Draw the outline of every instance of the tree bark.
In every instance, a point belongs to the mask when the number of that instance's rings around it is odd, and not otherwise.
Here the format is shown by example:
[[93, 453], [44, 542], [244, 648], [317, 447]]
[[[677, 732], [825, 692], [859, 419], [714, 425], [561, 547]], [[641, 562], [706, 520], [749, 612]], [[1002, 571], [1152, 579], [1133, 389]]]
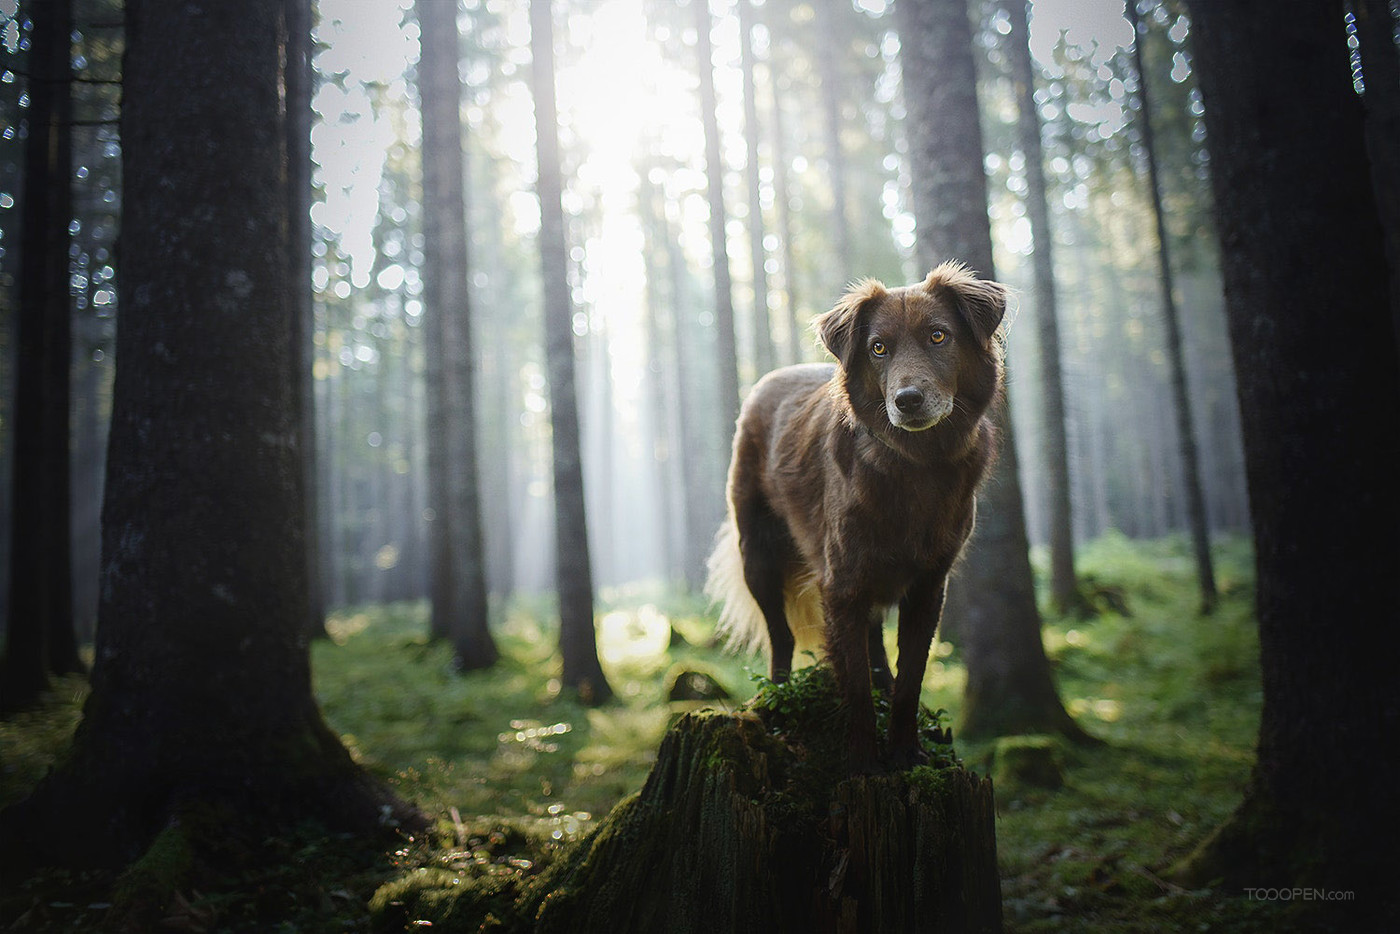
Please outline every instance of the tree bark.
[[755, 379], [770, 371], [775, 364], [768, 303], [769, 290], [766, 266], [765, 227], [763, 216], [759, 150], [761, 130], [758, 118], [755, 76], [755, 56], [752, 37], [753, 13], [749, 0], [738, 0], [745, 123], [746, 159], [746, 174], [748, 190], [748, 231], [752, 269], [753, 297], [752, 325]]
[[1067, 436], [1065, 392], [1062, 371], [1052, 232], [1047, 204], [1040, 120], [1035, 100], [1035, 77], [1030, 53], [1027, 5], [1026, 0], [1009, 0], [1005, 5], [1011, 27], [1006, 40], [1012, 67], [1018, 106], [1017, 138], [1025, 157], [1027, 188], [1025, 202], [1033, 236], [1034, 290], [1041, 372], [1043, 458], [1046, 470], [1046, 496], [1049, 504], [1050, 586], [1051, 602], [1060, 613], [1082, 613], [1088, 609], [1077, 582], [1074, 563], [1073, 518]]
[[714, 287], [719, 416], [726, 433], [738, 417], [740, 401], [731, 276], [727, 246], [726, 221], [723, 190], [724, 170], [717, 116], [717, 101], [713, 75], [712, 23], [708, 0], [691, 0], [695, 10], [697, 34], [697, 68], [700, 80], [701, 116], [704, 125], [710, 237], [712, 246]]
[[92, 691], [68, 759], [25, 801], [0, 816], [8, 856], [32, 863], [122, 863], [137, 856], [162, 832], [190, 836], [313, 818], [337, 828], [369, 833], [383, 827], [381, 808], [407, 819], [411, 812], [357, 766], [322, 719], [311, 690], [306, 619], [308, 611], [299, 454], [301, 405], [294, 386], [285, 157], [283, 0], [201, 7], [128, 0], [122, 122], [124, 219], [118, 359], [103, 520], [103, 585]]
[[797, 283], [798, 272], [793, 241], [794, 230], [791, 217], [791, 201], [785, 124], [783, 116], [783, 99], [777, 65], [770, 64], [772, 90], [774, 191], [777, 232], [781, 245], [787, 328], [786, 363], [792, 365], [804, 360], [803, 345], [804, 329], [799, 326], [799, 289]]
[[416, 4], [422, 36], [418, 78], [423, 115], [423, 161], [425, 262], [424, 309], [433, 328], [434, 411], [430, 415], [429, 444], [440, 447], [429, 463], [437, 468], [433, 477], [433, 536], [432, 631], [449, 639], [454, 649], [454, 665], [461, 670], [476, 670], [492, 666], [500, 656], [490, 633], [476, 442], [475, 357], [467, 279], [468, 255], [457, 19], [457, 3], [425, 0]]
[[1354, 0], [1353, 4], [1361, 50], [1361, 64], [1365, 87], [1363, 98], [1366, 114], [1366, 130], [1372, 182], [1376, 190], [1377, 204], [1386, 238], [1387, 256], [1390, 268], [1390, 297], [1395, 337], [1400, 343], [1400, 53], [1395, 42], [1396, 20], [1388, 0]]
[[684, 717], [667, 735], [643, 791], [619, 805], [596, 830], [541, 876], [523, 900], [538, 932], [611, 933], [666, 931], [675, 934], [800, 932], [988, 932], [1001, 930], [991, 782], [956, 767], [812, 782], [787, 746], [753, 713], [735, 715], [706, 711]]
[[69, 296], [69, 224], [72, 218], [71, 67], [71, 9], [68, 0], [40, 5], [34, 9], [29, 82], [30, 106], [22, 212], [23, 260], [19, 278], [19, 312], [15, 320], [16, 356], [11, 503], [10, 571], [6, 647], [0, 679], [0, 710], [11, 711], [34, 705], [48, 684], [48, 674], [85, 670], [78, 657], [72, 606], [70, 456], [69, 452], [71, 320]]
[[[849, 5], [839, 0], [817, 0], [814, 4], [819, 52], [816, 57], [819, 76], [826, 152], [833, 204], [831, 219], [835, 262], [839, 277], [849, 277], [855, 260], [848, 203], [846, 159], [842, 142], [842, 65], [849, 56], [843, 50], [846, 28], [840, 20], [851, 11]], [[831, 283], [838, 288], [842, 282]]]
[[564, 227], [555, 84], [552, 9], [550, 0], [530, 0], [531, 42], [538, 157], [538, 194], [541, 212], [540, 246], [544, 304], [545, 339], [552, 429], [557, 590], [560, 613], [560, 646], [563, 659], [563, 683], [587, 703], [601, 703], [613, 695], [598, 660], [593, 613], [593, 587], [582, 467], [577, 398], [572, 303], [567, 279], [568, 265]]
[[[1001, 453], [980, 495], [976, 528], [949, 588], [949, 610], [968, 671], [959, 728], [963, 736], [1055, 732], [1082, 739], [1084, 735], [1060, 704], [1040, 637], [1040, 621], [1029, 558], [1015, 444], [1007, 399], [1003, 393], [992, 414], [1000, 436]], [[959, 259], [990, 279], [994, 274], [971, 30], [965, 0], [901, 0], [895, 7], [904, 74], [913, 193], [920, 260], [930, 268], [946, 259]]]
[[1140, 113], [1139, 127], [1148, 169], [1148, 179], [1157, 235], [1162, 309], [1165, 326], [1179, 454], [1183, 475], [1183, 484], [1201, 599], [1200, 608], [1203, 614], [1212, 613], [1218, 598], [1210, 547], [1209, 526], [1201, 480], [1192, 403], [1186, 375], [1184, 340], [1176, 302], [1169, 236], [1165, 221], [1146, 77], [1141, 48], [1142, 31], [1137, 11], [1137, 0], [1126, 0], [1125, 12], [1134, 32], [1133, 56], [1138, 78]]
[[313, 195], [310, 135], [313, 119], [311, 102], [314, 82], [311, 0], [286, 0], [287, 34], [286, 88], [290, 263], [294, 311], [292, 342], [298, 353], [294, 385], [303, 410], [300, 445], [305, 509], [305, 537], [308, 574], [308, 629], [313, 638], [325, 636], [326, 598], [321, 547], [314, 369], [314, 297], [312, 281], [312, 229], [310, 217]]
[[1342, 2], [1191, 1], [1190, 7], [1218, 212], [1227, 312], [1239, 397], [1255, 545], [1263, 704], [1257, 763], [1241, 807], [1197, 857], [1197, 878], [1222, 877], [1227, 887], [1266, 885], [1316, 886], [1355, 892], [1353, 901], [1316, 904], [1343, 930], [1383, 929], [1395, 916], [1393, 828], [1400, 820], [1389, 771], [1376, 765], [1375, 750], [1400, 734], [1392, 666], [1400, 640], [1393, 622], [1400, 599], [1400, 490], [1394, 482], [1394, 451], [1400, 448], [1400, 355], [1389, 336], [1390, 312], [1382, 231], [1367, 165], [1363, 105], [1351, 87]]

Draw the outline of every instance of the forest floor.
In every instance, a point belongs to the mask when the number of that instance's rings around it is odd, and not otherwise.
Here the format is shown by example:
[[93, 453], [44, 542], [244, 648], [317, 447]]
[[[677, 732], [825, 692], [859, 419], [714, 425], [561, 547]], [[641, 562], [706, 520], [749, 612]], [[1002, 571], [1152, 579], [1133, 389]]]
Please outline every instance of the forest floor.
[[[299, 827], [268, 845], [261, 871], [175, 894], [167, 920], [172, 931], [373, 931], [368, 903], [392, 897], [394, 880], [426, 869], [529, 874], [644, 782], [663, 732], [679, 713], [703, 704], [667, 700], [671, 685], [686, 671], [708, 674], [731, 694], [713, 705], [737, 707], [755, 692], [757, 661], [727, 656], [707, 647], [713, 624], [703, 605], [650, 594], [606, 594], [600, 617], [600, 653], [618, 699], [599, 708], [584, 707], [560, 691], [547, 604], [520, 601], [506, 610], [496, 633], [504, 658], [493, 670], [462, 675], [452, 671], [449, 648], [426, 641], [426, 607], [400, 604], [337, 614], [312, 652], [317, 690], [327, 719], [356, 757], [438, 821], [437, 840], [413, 842], [391, 853], [364, 850]], [[1087, 619], [1047, 618], [1043, 635], [1065, 705], [1102, 745], [1054, 747], [1065, 781], [1055, 790], [999, 780], [997, 834], [1007, 932], [1276, 931], [1287, 926], [1286, 905], [1247, 899], [1244, 892], [1184, 889], [1170, 881], [1171, 871], [1237, 806], [1252, 765], [1261, 699], [1249, 551], [1241, 543], [1222, 543], [1216, 551], [1223, 601], [1212, 617], [1198, 616], [1190, 553], [1180, 540], [1134, 544], [1114, 535], [1089, 544], [1080, 557], [1080, 570], [1101, 596], [1122, 597], [1131, 616], [1112, 611]], [[0, 885], [0, 930], [107, 930], [111, 879], [49, 870], [18, 886]], [[78, 679], [62, 682], [46, 709], [0, 724], [0, 807], [22, 797], [64, 747], [78, 718], [85, 687]], [[953, 646], [944, 644], [930, 666], [924, 701], [956, 714], [964, 671]], [[955, 741], [959, 755], [974, 769], [995, 771], [996, 743]]]

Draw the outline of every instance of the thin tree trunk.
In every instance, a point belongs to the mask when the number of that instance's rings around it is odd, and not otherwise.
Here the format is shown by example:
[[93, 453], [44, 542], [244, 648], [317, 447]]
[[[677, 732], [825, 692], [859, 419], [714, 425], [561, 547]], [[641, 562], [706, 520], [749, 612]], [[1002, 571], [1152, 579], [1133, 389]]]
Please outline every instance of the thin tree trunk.
[[1241, 807], [1204, 849], [1194, 867], [1199, 879], [1224, 878], [1223, 892], [1272, 883], [1355, 893], [1350, 899], [1302, 906], [1324, 916], [1326, 930], [1388, 930], [1397, 914], [1393, 828], [1400, 825], [1400, 810], [1390, 769], [1378, 767], [1377, 748], [1400, 734], [1394, 675], [1400, 632], [1394, 624], [1400, 599], [1400, 488], [1395, 484], [1394, 452], [1400, 449], [1400, 356], [1389, 336], [1389, 295], [1382, 229], [1368, 167], [1362, 102], [1351, 86], [1341, 0], [1241, 0], [1228, 4], [1189, 0], [1197, 69], [1203, 98], [1220, 235], [1228, 323], [1237, 382], [1254, 533], [1263, 704], [1256, 764]]
[[803, 360], [803, 330], [799, 324], [799, 291], [797, 283], [798, 270], [793, 245], [793, 226], [791, 216], [791, 196], [789, 192], [789, 169], [783, 113], [783, 96], [779, 88], [779, 70], [775, 63], [770, 63], [772, 94], [774, 181], [774, 195], [779, 238], [781, 243], [788, 337], [787, 344], [787, 363], [796, 364]]
[[[979, 497], [978, 524], [949, 590], [950, 612], [956, 615], [956, 637], [969, 671], [960, 721], [964, 736], [1057, 731], [1077, 738], [1085, 736], [1060, 704], [1042, 642], [1027, 543], [1015, 443], [1008, 404], [1004, 392], [992, 415], [1001, 438], [1001, 454]], [[941, 260], [959, 259], [988, 277], [994, 276], [971, 28], [965, 0], [904, 0], [894, 7], [901, 40], [919, 257], [930, 268]]]
[[1012, 66], [1018, 107], [1017, 138], [1025, 157], [1027, 189], [1025, 203], [1033, 237], [1034, 290], [1041, 372], [1042, 426], [1041, 432], [1049, 522], [1050, 566], [1050, 593], [1053, 606], [1061, 613], [1082, 613], [1088, 610], [1075, 575], [1072, 500], [1067, 438], [1065, 392], [1062, 371], [1052, 232], [1047, 204], [1040, 120], [1035, 101], [1035, 80], [1029, 47], [1027, 1], [1009, 0], [1005, 5], [1011, 29], [1005, 40]]
[[457, 3], [422, 0], [416, 5], [422, 36], [418, 76], [423, 115], [424, 234], [427, 260], [424, 287], [425, 313], [435, 316], [440, 345], [434, 352], [439, 397], [429, 422], [431, 443], [440, 444], [434, 486], [439, 496], [434, 507], [435, 544], [432, 631], [446, 635], [454, 647], [454, 664], [461, 670], [475, 670], [492, 666], [500, 656], [490, 632], [475, 434], [474, 356], [467, 277], [468, 261], [457, 20]]
[[656, 208], [657, 192], [655, 184], [643, 173], [638, 199], [638, 209], [644, 237], [643, 259], [645, 274], [644, 323], [646, 366], [643, 393], [646, 398], [644, 437], [648, 439], [655, 456], [648, 461], [652, 469], [654, 487], [657, 493], [657, 523], [663, 550], [662, 563], [665, 579], [672, 580], [682, 576], [684, 524], [675, 493], [676, 483], [672, 483], [680, 455], [675, 430], [680, 421], [671, 413], [678, 413], [674, 381], [668, 378], [668, 335], [663, 335], [662, 323], [664, 262], [660, 254]]
[[714, 83], [711, 32], [712, 24], [708, 0], [691, 0], [696, 15], [698, 72], [700, 81], [701, 115], [704, 124], [709, 213], [709, 226], [713, 257], [716, 342], [719, 413], [726, 434], [737, 418], [739, 409], [739, 385], [731, 277], [728, 254], [723, 187], [724, 166], [717, 120], [717, 101]]
[[24, 262], [19, 275], [19, 311], [15, 321], [16, 359], [11, 506], [10, 582], [6, 646], [0, 680], [0, 710], [16, 710], [35, 704], [48, 684], [48, 674], [83, 669], [77, 655], [71, 604], [71, 566], [69, 421], [71, 322], [68, 275], [71, 205], [70, 3], [65, 0], [35, 7], [31, 52], [30, 106], [22, 221]]
[[310, 218], [312, 195], [312, 166], [310, 140], [313, 85], [311, 0], [286, 0], [287, 35], [287, 156], [293, 314], [293, 341], [300, 354], [295, 372], [296, 388], [304, 413], [299, 449], [301, 456], [306, 519], [305, 533], [309, 606], [308, 631], [315, 637], [325, 637], [326, 604], [320, 531], [314, 381], [314, 303], [311, 250], [313, 235]]
[[738, 0], [747, 161], [746, 172], [748, 187], [748, 224], [753, 282], [753, 306], [752, 321], [755, 379], [774, 368], [774, 350], [770, 326], [768, 303], [768, 286], [759, 154], [760, 127], [758, 119], [755, 79], [755, 58], [752, 33], [752, 10], [749, 0]]
[[718, 527], [708, 495], [706, 448], [696, 419], [690, 415], [698, 411], [697, 375], [689, 348], [698, 345], [699, 338], [688, 310], [695, 306], [689, 295], [685, 255], [677, 238], [673, 236], [670, 218], [663, 214], [662, 221], [674, 307], [673, 321], [674, 334], [668, 348], [676, 386], [681, 447], [681, 462], [685, 503], [686, 550], [684, 577], [691, 592], [699, 593], [704, 586], [706, 561], [714, 532]]
[[563, 682], [586, 703], [602, 703], [613, 695], [598, 659], [593, 612], [593, 586], [582, 466], [575, 369], [575, 353], [562, 198], [555, 78], [551, 0], [530, 0], [532, 66], [539, 169], [538, 194], [541, 210], [540, 248], [544, 303], [545, 344], [551, 412], [555, 514], [556, 579], [560, 613], [560, 646], [563, 659]]
[[1200, 611], [1204, 614], [1212, 613], [1218, 598], [1210, 546], [1209, 528], [1201, 482], [1191, 398], [1187, 382], [1180, 317], [1175, 300], [1169, 240], [1162, 204], [1162, 197], [1141, 45], [1142, 32], [1137, 11], [1137, 0], [1126, 0], [1125, 11], [1135, 36], [1133, 47], [1134, 61], [1138, 76], [1138, 92], [1141, 109], [1139, 125], [1147, 164], [1158, 244], [1162, 309], [1165, 323], [1181, 463], [1189, 524], [1201, 597]]
[[817, 59], [822, 105], [823, 125], [833, 206], [831, 222], [838, 281], [835, 286], [853, 275], [851, 271], [856, 260], [852, 240], [847, 188], [847, 166], [841, 137], [842, 123], [842, 64], [849, 56], [843, 52], [843, 38], [848, 36], [847, 27], [842, 24], [841, 17], [851, 9], [843, 0], [814, 0], [819, 52]]

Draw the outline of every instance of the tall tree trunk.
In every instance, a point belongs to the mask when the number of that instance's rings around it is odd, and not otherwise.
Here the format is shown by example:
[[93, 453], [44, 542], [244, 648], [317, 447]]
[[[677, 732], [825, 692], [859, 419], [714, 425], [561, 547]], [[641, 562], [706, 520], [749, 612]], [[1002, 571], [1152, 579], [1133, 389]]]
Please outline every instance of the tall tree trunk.
[[424, 236], [426, 248], [424, 291], [425, 313], [434, 317], [438, 347], [434, 352], [437, 380], [436, 419], [430, 418], [430, 443], [442, 446], [433, 462], [439, 469], [432, 482], [438, 494], [434, 507], [433, 632], [445, 634], [454, 647], [454, 664], [463, 671], [492, 666], [500, 655], [490, 634], [475, 434], [474, 356], [467, 277], [468, 261], [457, 17], [458, 3], [422, 0], [416, 4], [421, 29], [421, 51], [418, 78], [423, 117]]
[[753, 309], [751, 322], [753, 336], [755, 379], [774, 368], [774, 352], [768, 308], [768, 282], [766, 266], [765, 229], [762, 208], [761, 176], [759, 162], [759, 144], [761, 132], [758, 118], [755, 77], [755, 57], [752, 32], [753, 26], [750, 0], [738, 0], [745, 123], [746, 171], [748, 194], [748, 224], [753, 286]]
[[1201, 597], [1200, 612], [1207, 614], [1213, 611], [1218, 598], [1210, 547], [1209, 528], [1201, 482], [1192, 404], [1185, 367], [1184, 340], [1176, 302], [1169, 239], [1162, 203], [1162, 192], [1157, 163], [1146, 76], [1141, 47], [1142, 32], [1137, 11], [1137, 0], [1126, 0], [1125, 11], [1134, 32], [1133, 55], [1138, 78], [1138, 94], [1141, 107], [1139, 125], [1148, 171], [1158, 244], [1162, 309], [1165, 322], [1178, 441], [1189, 528], [1191, 535]]
[[831, 285], [836, 286], [853, 275], [852, 268], [856, 260], [852, 242], [847, 187], [847, 166], [841, 137], [842, 123], [842, 65], [849, 57], [847, 39], [849, 26], [842, 22], [842, 16], [851, 13], [849, 5], [842, 0], [814, 0], [818, 46], [817, 65], [819, 74], [826, 152], [833, 204], [831, 221], [838, 281]]
[[1088, 610], [1075, 575], [1072, 501], [1067, 438], [1065, 393], [1061, 360], [1052, 232], [1047, 204], [1040, 120], [1035, 100], [1035, 76], [1030, 53], [1027, 0], [1009, 0], [1005, 5], [1011, 27], [1005, 42], [1012, 65], [1018, 108], [1017, 138], [1025, 157], [1027, 189], [1025, 203], [1033, 237], [1034, 290], [1041, 368], [1042, 436], [1049, 521], [1051, 602], [1058, 611], [1078, 613]]
[[1387, 256], [1390, 268], [1390, 297], [1395, 337], [1400, 343], [1400, 53], [1395, 42], [1396, 22], [1389, 0], [1353, 0], [1365, 88], [1363, 98], [1366, 114], [1367, 145], [1371, 163], [1371, 178], [1376, 191], [1378, 208], [1386, 238]]
[[34, 704], [48, 685], [48, 673], [83, 670], [77, 652], [71, 597], [71, 516], [69, 432], [71, 320], [68, 273], [71, 215], [71, 10], [68, 0], [34, 7], [30, 60], [30, 129], [26, 146], [22, 228], [24, 263], [20, 271], [15, 385], [11, 509], [10, 582], [6, 647], [0, 679], [0, 710], [17, 710]]
[[124, 863], [142, 852], [158, 834], [202, 857], [211, 850], [199, 833], [264, 832], [309, 817], [346, 830], [381, 833], [383, 815], [410, 812], [356, 764], [322, 719], [312, 692], [308, 649], [303, 487], [299, 454], [301, 403], [292, 378], [299, 359], [292, 341], [285, 149], [283, 0], [199, 7], [128, 0], [122, 121], [124, 216], [118, 361], [103, 519], [103, 586], [93, 687], [69, 756], [25, 801], [0, 815], [7, 855], [33, 863]]
[[303, 478], [306, 494], [305, 538], [308, 573], [308, 630], [314, 638], [325, 636], [326, 601], [320, 533], [314, 379], [314, 297], [312, 281], [312, 230], [310, 214], [313, 193], [310, 137], [314, 80], [311, 0], [286, 0], [287, 44], [286, 94], [290, 259], [293, 305], [293, 343], [299, 355], [295, 371], [296, 389], [304, 413], [300, 443]]
[[780, 89], [779, 67], [770, 60], [773, 126], [774, 192], [777, 233], [781, 244], [787, 330], [786, 363], [795, 364], [803, 361], [802, 340], [804, 332], [799, 323], [799, 290], [797, 284], [798, 271], [793, 244], [793, 226], [791, 216], [791, 196], [789, 192], [789, 165], [787, 151], [786, 132], [783, 115], [783, 94]]
[[560, 646], [563, 659], [563, 682], [586, 703], [602, 703], [613, 695], [598, 659], [593, 612], [593, 587], [582, 467], [575, 370], [575, 353], [564, 224], [555, 83], [552, 9], [550, 0], [530, 0], [532, 67], [539, 169], [538, 191], [541, 213], [540, 245], [544, 308], [545, 343], [551, 411], [555, 513], [556, 578], [560, 613]]
[[723, 188], [724, 170], [717, 116], [717, 100], [714, 82], [711, 33], [712, 23], [708, 0], [690, 0], [695, 10], [697, 33], [697, 53], [701, 103], [701, 115], [704, 126], [709, 213], [709, 225], [713, 259], [717, 367], [720, 417], [726, 435], [737, 418], [739, 410], [739, 382], [730, 267], [727, 249], [726, 217]]
[[[1027, 732], [1059, 732], [1076, 737], [1084, 736], [1060, 703], [1041, 640], [1009, 406], [1004, 392], [993, 413], [1001, 438], [1001, 454], [979, 498], [977, 526], [950, 589], [950, 608], [969, 675], [960, 720], [963, 735], [991, 735]], [[989, 278], [994, 274], [971, 29], [965, 0], [902, 0], [894, 7], [901, 43], [919, 257], [930, 269], [941, 260], [959, 259]]]
[[657, 362], [664, 373], [672, 403], [668, 408], [679, 487], [679, 514], [682, 533], [679, 560], [682, 581], [694, 593], [703, 587], [712, 513], [708, 506], [706, 485], [703, 481], [700, 421], [692, 416], [698, 409], [694, 396], [693, 357], [686, 349], [697, 338], [688, 328], [692, 303], [688, 295], [684, 255], [667, 214], [665, 194], [656, 186], [645, 181], [639, 202], [658, 274], [666, 282], [671, 327], [667, 340], [655, 348], [662, 354]]
[[1242, 0], [1230, 4], [1190, 0], [1197, 69], [1205, 110], [1220, 234], [1227, 313], [1239, 398], [1254, 535], [1263, 704], [1256, 764], [1243, 803], [1194, 864], [1199, 878], [1223, 877], [1226, 888], [1283, 885], [1352, 891], [1352, 900], [1317, 903], [1337, 930], [1383, 930], [1396, 916], [1393, 828], [1400, 824], [1391, 770], [1377, 767], [1376, 750], [1400, 734], [1393, 668], [1400, 636], [1394, 622], [1400, 599], [1400, 489], [1394, 481], [1394, 452], [1400, 449], [1400, 353], [1388, 337], [1390, 307], [1382, 231], [1368, 168], [1362, 103], [1351, 86], [1341, 0]]
[[671, 369], [666, 351], [672, 336], [664, 333], [662, 309], [666, 306], [663, 289], [665, 261], [662, 257], [656, 206], [658, 195], [657, 187], [643, 168], [638, 196], [638, 210], [644, 238], [643, 257], [645, 275], [644, 328], [646, 367], [642, 390], [645, 397], [645, 435], [655, 456], [649, 460], [658, 498], [656, 503], [658, 530], [663, 549], [664, 580], [674, 580], [683, 577], [685, 528], [677, 494], [682, 483], [677, 469], [680, 453], [676, 430], [680, 424], [674, 381], [667, 375]]

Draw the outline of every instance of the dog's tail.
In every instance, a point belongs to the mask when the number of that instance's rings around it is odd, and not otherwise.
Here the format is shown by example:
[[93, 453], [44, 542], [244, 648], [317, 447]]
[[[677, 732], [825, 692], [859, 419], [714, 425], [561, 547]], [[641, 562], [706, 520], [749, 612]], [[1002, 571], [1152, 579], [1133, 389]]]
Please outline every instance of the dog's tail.
[[[716, 536], [715, 546], [707, 562], [708, 576], [704, 591], [711, 601], [721, 605], [717, 635], [723, 638], [726, 651], [745, 654], [769, 653], [770, 645], [767, 623], [745, 580], [738, 532], [732, 516], [727, 516]], [[805, 651], [820, 654], [824, 647], [823, 618], [817, 581], [810, 575], [790, 577], [785, 583], [784, 594], [785, 614], [796, 643], [795, 659]]]

